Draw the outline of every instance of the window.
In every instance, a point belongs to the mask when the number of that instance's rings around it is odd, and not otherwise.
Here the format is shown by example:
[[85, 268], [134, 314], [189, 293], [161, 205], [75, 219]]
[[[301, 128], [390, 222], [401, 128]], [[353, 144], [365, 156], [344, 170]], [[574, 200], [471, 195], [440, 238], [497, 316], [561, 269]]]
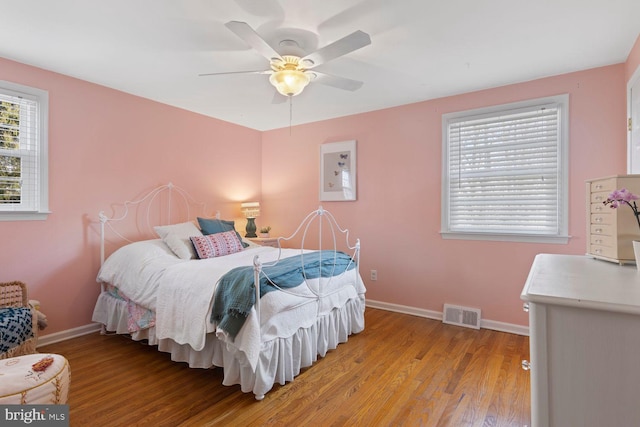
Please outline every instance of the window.
[[48, 157], [47, 152], [48, 92], [7, 82], [0, 81], [0, 220], [19, 220], [46, 219], [48, 213]]
[[443, 155], [442, 238], [562, 243], [568, 242], [568, 94], [495, 107], [443, 115]]

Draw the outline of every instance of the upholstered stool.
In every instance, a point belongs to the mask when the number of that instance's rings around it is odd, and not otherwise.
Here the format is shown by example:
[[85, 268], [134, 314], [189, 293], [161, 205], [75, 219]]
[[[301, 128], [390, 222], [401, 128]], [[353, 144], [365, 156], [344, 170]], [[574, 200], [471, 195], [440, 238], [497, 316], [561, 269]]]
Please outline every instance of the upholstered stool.
[[70, 373], [69, 364], [66, 358], [60, 355], [43, 353], [24, 355], [0, 360], [0, 404], [67, 404], [70, 382]]

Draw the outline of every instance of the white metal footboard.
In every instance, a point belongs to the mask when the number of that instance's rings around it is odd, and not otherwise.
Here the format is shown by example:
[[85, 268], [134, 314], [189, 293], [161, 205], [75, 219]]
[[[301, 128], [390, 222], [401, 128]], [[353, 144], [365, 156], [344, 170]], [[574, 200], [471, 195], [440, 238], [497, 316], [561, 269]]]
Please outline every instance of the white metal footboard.
[[[262, 264], [257, 254], [254, 258], [253, 263], [254, 269], [255, 307], [257, 318], [260, 319], [260, 279], [263, 274], [273, 286], [286, 293], [313, 300], [317, 300], [340, 290], [323, 292], [322, 287], [323, 277], [319, 277], [319, 287], [316, 291], [305, 278], [304, 283], [312, 295], [304, 294], [280, 287], [271, 281], [263, 271], [263, 267], [276, 265], [281, 259], [282, 244], [295, 238], [302, 233], [302, 241], [300, 246], [301, 264], [304, 272], [304, 262], [305, 244], [310, 237], [309, 232], [312, 226], [317, 226], [318, 233], [317, 244], [313, 245], [317, 251], [328, 250], [333, 250], [335, 259], [338, 248], [338, 238], [341, 234], [345, 240], [345, 248], [351, 252], [351, 260], [355, 262], [356, 278], [359, 274], [360, 240], [356, 239], [355, 244], [351, 245], [349, 238], [349, 230], [341, 228], [332, 214], [321, 206], [319, 208], [309, 213], [290, 237], [278, 237], [278, 247], [280, 252], [277, 260], [273, 262]], [[323, 246], [323, 240], [327, 239], [331, 240], [328, 248]], [[329, 281], [333, 280], [333, 276], [323, 278]], [[324, 233], [325, 227], [329, 227], [329, 233]], [[320, 263], [323, 260], [320, 255]]]

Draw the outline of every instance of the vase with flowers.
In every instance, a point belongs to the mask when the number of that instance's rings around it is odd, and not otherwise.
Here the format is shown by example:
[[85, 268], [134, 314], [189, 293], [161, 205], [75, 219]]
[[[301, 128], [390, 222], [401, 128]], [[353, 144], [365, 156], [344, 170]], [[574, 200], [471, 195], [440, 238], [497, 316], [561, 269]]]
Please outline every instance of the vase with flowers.
[[[639, 198], [631, 192], [624, 188], [613, 191], [603, 203], [613, 209], [616, 209], [621, 206], [626, 205], [630, 207], [640, 230], [640, 212], [636, 203]], [[637, 269], [640, 269], [640, 240], [633, 240], [633, 246]]]

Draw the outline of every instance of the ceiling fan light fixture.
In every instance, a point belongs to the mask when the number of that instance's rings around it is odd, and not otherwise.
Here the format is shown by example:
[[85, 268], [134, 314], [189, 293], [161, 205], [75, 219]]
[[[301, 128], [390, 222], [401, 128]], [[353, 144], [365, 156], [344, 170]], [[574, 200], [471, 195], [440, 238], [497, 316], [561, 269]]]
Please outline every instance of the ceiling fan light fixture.
[[270, 83], [274, 86], [279, 93], [285, 96], [295, 96], [302, 92], [303, 90], [311, 80], [309, 76], [304, 72], [299, 70], [281, 70], [273, 72], [269, 78]]
[[371, 38], [367, 33], [358, 30], [311, 53], [302, 52], [307, 48], [313, 49], [317, 43], [317, 36], [309, 31], [291, 28], [283, 28], [279, 44], [282, 52], [277, 51], [246, 22], [238, 21], [230, 21], [225, 23], [226, 27], [244, 41], [258, 53], [270, 61], [270, 69], [264, 70], [223, 72], [200, 74], [201, 76], [231, 74], [270, 74], [269, 81], [276, 89], [278, 93], [286, 97], [290, 97], [300, 94], [311, 81], [319, 77], [319, 83], [341, 89], [352, 91], [359, 89], [363, 83], [359, 81], [312, 71], [312, 68], [347, 54], [371, 44]]

